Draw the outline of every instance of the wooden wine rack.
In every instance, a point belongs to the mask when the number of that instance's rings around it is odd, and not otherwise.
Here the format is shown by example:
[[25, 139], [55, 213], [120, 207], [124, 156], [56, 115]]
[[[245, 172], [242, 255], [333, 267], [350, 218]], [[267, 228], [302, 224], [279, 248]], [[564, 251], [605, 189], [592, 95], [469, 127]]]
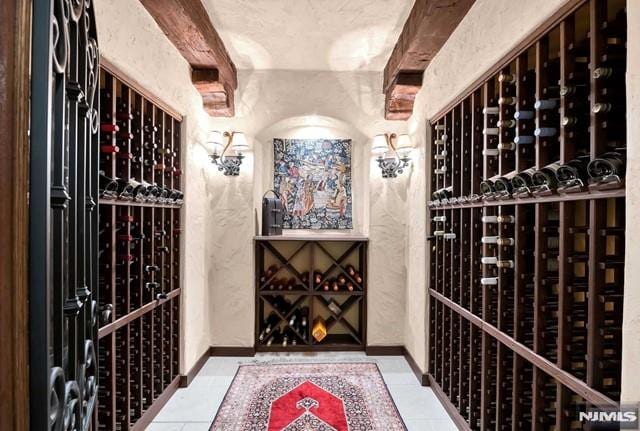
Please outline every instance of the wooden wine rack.
[[[616, 406], [620, 398], [625, 209], [625, 181], [593, 182], [562, 189], [538, 189], [523, 194], [488, 194], [482, 197], [480, 182], [497, 177], [509, 178], [532, 167], [541, 168], [555, 162], [566, 163], [581, 155], [593, 159], [615, 148], [625, 147], [625, 93], [626, 17], [624, 0], [574, 1], [471, 88], [432, 121], [431, 193], [451, 186], [450, 197], [429, 202], [430, 248], [429, 354], [428, 369], [430, 383], [461, 430], [567, 430], [590, 429], [578, 419], [578, 411], [594, 406]], [[534, 128], [554, 128], [558, 133], [539, 133], [530, 144], [508, 145], [519, 137], [534, 136]], [[535, 101], [557, 99], [556, 109], [534, 109]], [[605, 81], [593, 74], [600, 67], [612, 67], [614, 75]], [[593, 112], [596, 103], [612, 103], [612, 113]], [[512, 262], [514, 267], [490, 265], [482, 257], [494, 257], [501, 262]], [[497, 244], [482, 240], [484, 236], [514, 239]], [[515, 112], [526, 112], [511, 125]]]
[[[298, 238], [271, 236], [267, 237], [257, 237], [255, 241], [256, 261], [256, 317], [255, 340], [256, 351], [343, 351], [365, 350], [366, 343], [367, 239], [362, 237], [338, 237], [326, 238], [310, 236]], [[266, 328], [265, 322], [272, 312], [278, 322], [273, 326], [283, 333], [289, 331], [288, 343], [283, 347], [282, 336], [267, 346], [273, 330], [261, 340], [260, 336]], [[311, 334], [313, 323], [317, 317], [323, 318], [327, 328], [327, 336], [318, 343]], [[304, 307], [308, 308], [307, 325], [290, 325], [291, 317]], [[327, 291], [323, 290], [323, 284], [340, 276], [353, 287], [351, 291], [346, 288], [346, 284]], [[349, 265], [357, 271], [357, 276], [351, 276], [348, 271]], [[274, 306], [280, 301], [287, 301], [288, 305], [281, 307]], [[317, 284], [313, 276], [315, 271], [321, 278]], [[332, 302], [340, 308], [332, 310], [330, 306]], [[292, 283], [290, 291], [286, 283], [289, 279]], [[303, 277], [305, 272], [309, 274], [308, 278]], [[273, 268], [273, 272], [269, 274], [269, 268]]]
[[[99, 381], [97, 430], [144, 430], [178, 386], [180, 349], [180, 238], [182, 226], [179, 201], [166, 199], [153, 201], [112, 195], [107, 199], [102, 195], [99, 205], [100, 319], [98, 356], [99, 360]], [[100, 119], [102, 125], [100, 169], [104, 176], [111, 178], [143, 180], [156, 189], [181, 190], [181, 117], [125, 78], [108, 62], [100, 71], [101, 110]], [[112, 125], [120, 127], [117, 132], [107, 132]], [[117, 152], [103, 151], [114, 146], [119, 147]]]

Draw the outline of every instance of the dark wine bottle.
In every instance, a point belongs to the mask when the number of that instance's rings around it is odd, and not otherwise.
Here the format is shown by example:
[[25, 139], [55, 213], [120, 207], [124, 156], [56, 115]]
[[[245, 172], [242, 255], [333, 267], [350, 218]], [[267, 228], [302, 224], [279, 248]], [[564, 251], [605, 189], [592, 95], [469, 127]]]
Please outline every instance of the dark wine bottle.
[[278, 323], [280, 319], [275, 312], [271, 312], [265, 321], [264, 320], [263, 327], [264, 327], [263, 332], [264, 335], [261, 334], [261, 338], [258, 340], [263, 341], [264, 337], [273, 331]]
[[619, 151], [607, 152], [589, 162], [587, 169], [588, 173], [591, 178], [591, 182], [600, 182], [612, 177], [624, 178], [626, 167], [626, 151]]
[[553, 190], [557, 188], [558, 180], [556, 175], [557, 169], [561, 166], [559, 162], [555, 162], [540, 169], [535, 172], [532, 177], [534, 187], [541, 189]]
[[481, 182], [479, 187], [480, 189], [480, 193], [485, 197], [492, 197], [496, 192], [496, 188], [493, 180], [489, 179], [488, 179]]
[[510, 181], [509, 178], [503, 177], [499, 177], [495, 179], [494, 184], [495, 192], [501, 195], [506, 196], [504, 195], [509, 195], [512, 193], [513, 189]]
[[118, 193], [118, 182], [115, 180], [104, 175], [104, 172], [101, 172], [99, 178], [99, 182], [100, 196], [105, 199], [113, 199], [117, 198]]
[[557, 168], [556, 174], [560, 187], [565, 187], [577, 185], [585, 185], [589, 177], [587, 168], [589, 161], [589, 155], [581, 155]]
[[511, 182], [514, 192], [521, 192], [531, 188], [533, 185], [533, 175], [537, 168], [530, 168], [517, 174], [512, 178]]

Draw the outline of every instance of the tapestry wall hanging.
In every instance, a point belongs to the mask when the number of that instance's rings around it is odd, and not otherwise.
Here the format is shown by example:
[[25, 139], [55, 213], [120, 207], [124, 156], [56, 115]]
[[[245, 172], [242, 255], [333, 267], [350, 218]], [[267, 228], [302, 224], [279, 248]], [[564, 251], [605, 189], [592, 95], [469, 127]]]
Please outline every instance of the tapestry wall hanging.
[[352, 212], [351, 152], [351, 139], [274, 139], [274, 187], [280, 195], [283, 204], [284, 214], [283, 229], [353, 229]]

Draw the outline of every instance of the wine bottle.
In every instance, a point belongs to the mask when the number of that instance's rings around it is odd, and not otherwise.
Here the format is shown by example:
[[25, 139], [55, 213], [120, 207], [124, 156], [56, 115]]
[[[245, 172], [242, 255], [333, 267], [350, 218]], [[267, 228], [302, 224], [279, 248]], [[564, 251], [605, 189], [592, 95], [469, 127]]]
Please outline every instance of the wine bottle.
[[523, 135], [519, 135], [514, 138], [514, 143], [518, 145], [523, 145], [532, 144], [536, 141], [534, 136]]
[[[268, 316], [263, 323], [264, 330], [263, 331], [265, 336], [272, 332], [275, 327], [279, 323], [280, 319], [276, 313], [272, 311]], [[265, 338], [263, 337], [264, 338], [260, 338], [260, 342], [261, 341]]]
[[453, 188], [454, 187], [450, 186], [448, 187], [442, 188], [435, 191], [432, 195], [433, 200], [446, 200], [450, 199], [453, 195]]
[[514, 119], [517, 120], [530, 120], [535, 118], [535, 112], [533, 111], [524, 110], [522, 111], [516, 111], [514, 114]]
[[610, 78], [614, 76], [615, 74], [615, 69], [611, 67], [598, 67], [593, 71], [592, 75], [593, 79], [598, 80], [605, 80]]
[[479, 186], [481, 194], [485, 197], [490, 197], [494, 195], [496, 191], [495, 185], [493, 181], [489, 179], [488, 180], [482, 181]]
[[500, 133], [500, 129], [497, 127], [488, 127], [484, 129], [483, 130], [483, 134], [489, 136], [497, 135]]
[[517, 103], [517, 99], [518, 98], [509, 96], [499, 97], [498, 104], [501, 105], [514, 105]]
[[120, 131], [119, 126], [115, 125], [117, 124], [108, 123], [105, 123], [101, 124], [101, 132], [108, 133], [114, 133]]
[[499, 152], [500, 151], [514, 151], [516, 150], [516, 146], [515, 142], [502, 142], [504, 143], [499, 143], [497, 148]]
[[363, 279], [360, 273], [358, 272], [356, 272], [354, 276], [354, 280], [359, 284], [362, 284], [363, 280]]
[[294, 289], [297, 285], [297, 282], [295, 277], [290, 277], [287, 282], [286, 285], [286, 289], [290, 291]]
[[300, 325], [304, 328], [306, 328], [308, 324], [309, 310], [310, 309], [307, 306], [300, 308]]
[[586, 91], [586, 84], [572, 84], [574, 85], [570, 85], [562, 86], [560, 89], [560, 95], [564, 97], [569, 96], [573, 96], [581, 93]]
[[295, 310], [293, 314], [291, 316], [289, 322], [289, 326], [293, 326], [292, 327], [301, 319], [300, 310], [298, 309], [299, 310]]
[[544, 127], [540, 128], [536, 128], [534, 131], [534, 136], [539, 137], [551, 137], [555, 136], [559, 133], [558, 132], [557, 128], [549, 127]]
[[481, 263], [484, 265], [496, 265], [497, 261], [498, 261], [497, 257], [482, 257], [481, 259]]
[[555, 162], [540, 169], [534, 173], [532, 177], [534, 186], [540, 188], [545, 188], [551, 190], [556, 189], [558, 184], [556, 173], [560, 166], [560, 162]]
[[499, 177], [494, 180], [494, 186], [496, 193], [500, 194], [501, 195], [510, 195], [512, 192], [512, 186], [510, 180], [506, 177]]
[[497, 285], [498, 281], [498, 278], [496, 277], [489, 277], [485, 278], [482, 278], [480, 279], [481, 285]]
[[598, 182], [611, 177], [623, 178], [625, 174], [626, 156], [625, 151], [611, 151], [613, 152], [608, 152], [592, 160], [587, 166], [587, 170], [592, 182]]
[[535, 102], [534, 107], [537, 110], [550, 110], [558, 107], [558, 99], [540, 99]]
[[272, 346], [273, 344], [278, 342], [278, 341], [281, 337], [281, 333], [279, 328], [276, 328], [276, 329], [272, 331], [271, 335], [267, 341], [266, 344], [266, 346]]
[[120, 149], [117, 145], [101, 145], [100, 148], [100, 152], [103, 154], [114, 154], [119, 153]]
[[496, 266], [499, 268], [514, 268], [515, 266], [514, 262], [511, 260], [501, 260], [496, 262]]
[[511, 181], [512, 186], [515, 191], [522, 191], [527, 189], [533, 186], [533, 175], [536, 171], [535, 166], [519, 173], [514, 176]]
[[447, 218], [446, 216], [434, 216], [432, 219], [432, 221], [437, 222], [446, 222]]
[[485, 107], [483, 110], [483, 114], [488, 115], [498, 115], [500, 112], [500, 108], [498, 107]]
[[517, 78], [515, 74], [507, 73], [500, 73], [498, 77], [498, 81], [502, 83], [509, 84], [513, 84], [516, 82]]
[[100, 197], [107, 199], [113, 199], [117, 197], [118, 186], [118, 182], [115, 180], [106, 176], [102, 171], [99, 176], [99, 181]]
[[589, 155], [581, 155], [576, 158], [558, 167], [556, 174], [559, 184], [559, 186], [564, 187], [575, 185], [585, 185], [589, 177], [588, 171]]
[[516, 127], [516, 121], [514, 120], [501, 120], [497, 122], [497, 126], [499, 127], [506, 128], [512, 128]]

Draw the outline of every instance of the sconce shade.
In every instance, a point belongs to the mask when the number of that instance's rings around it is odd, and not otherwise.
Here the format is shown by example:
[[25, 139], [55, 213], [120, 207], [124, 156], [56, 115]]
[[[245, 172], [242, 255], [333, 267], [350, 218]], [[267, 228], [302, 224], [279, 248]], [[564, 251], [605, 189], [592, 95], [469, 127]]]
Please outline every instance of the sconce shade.
[[372, 153], [381, 155], [387, 152], [389, 148], [387, 136], [383, 134], [379, 134], [381, 135], [376, 135], [373, 140], [372, 151]]
[[410, 152], [413, 146], [410, 136], [406, 134], [398, 136], [396, 144], [396, 150], [398, 154], [402, 157], [407, 156]]
[[235, 132], [233, 133], [232, 144], [232, 149], [237, 152], [241, 152], [250, 149], [245, 136], [243, 132]]
[[221, 132], [217, 131], [211, 131], [208, 136], [207, 143], [212, 149], [214, 154], [220, 154], [223, 150], [224, 146], [223, 145], [223, 137]]

